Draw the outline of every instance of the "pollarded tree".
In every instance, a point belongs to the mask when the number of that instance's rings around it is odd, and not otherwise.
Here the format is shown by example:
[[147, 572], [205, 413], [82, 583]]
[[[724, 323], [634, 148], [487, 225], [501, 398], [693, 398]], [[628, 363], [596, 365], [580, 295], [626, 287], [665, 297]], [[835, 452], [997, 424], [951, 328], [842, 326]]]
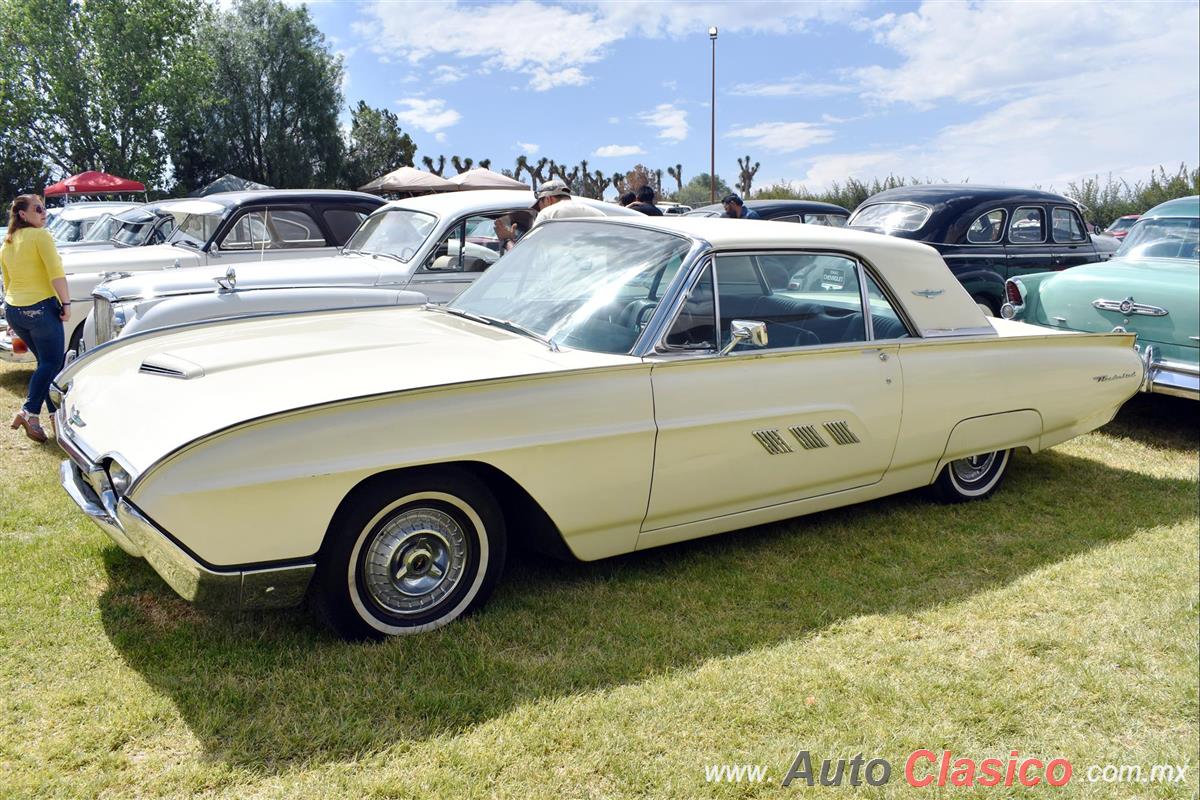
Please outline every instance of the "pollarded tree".
[[437, 166], [435, 167], [433, 159], [428, 156], [424, 156], [422, 159], [422, 163], [426, 166], [426, 170], [442, 178], [446, 163], [445, 155], [441, 155], [438, 159]]
[[738, 158], [738, 164], [740, 169], [738, 185], [741, 195], [745, 199], [749, 199], [752, 181], [760, 166], [759, 162], [755, 162], [752, 168], [750, 165], [750, 156], [748, 155], [744, 159]]
[[667, 171], [668, 175], [676, 181], [677, 185], [677, 193], [682, 190], [683, 186], [682, 177], [682, 164], [677, 164], [673, 167], [668, 167]]

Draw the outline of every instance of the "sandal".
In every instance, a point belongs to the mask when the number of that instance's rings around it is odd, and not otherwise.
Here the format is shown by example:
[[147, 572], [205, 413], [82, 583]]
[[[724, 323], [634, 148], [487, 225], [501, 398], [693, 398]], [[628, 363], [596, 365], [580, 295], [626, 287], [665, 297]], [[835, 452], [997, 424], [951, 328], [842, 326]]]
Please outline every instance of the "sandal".
[[39, 417], [28, 415], [23, 409], [14, 418], [10, 427], [15, 430], [19, 427], [23, 427], [28, 438], [38, 443], [46, 443], [47, 437], [40, 424]]

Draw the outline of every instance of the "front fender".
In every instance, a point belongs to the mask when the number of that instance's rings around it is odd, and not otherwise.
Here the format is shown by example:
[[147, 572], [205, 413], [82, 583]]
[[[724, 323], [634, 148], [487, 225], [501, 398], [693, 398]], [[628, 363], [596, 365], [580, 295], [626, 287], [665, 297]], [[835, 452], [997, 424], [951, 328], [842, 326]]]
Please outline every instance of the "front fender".
[[416, 291], [359, 287], [337, 288], [320, 287], [231, 291], [215, 291], [202, 294], [147, 300], [135, 305], [120, 336], [125, 336], [171, 326], [243, 317], [399, 305], [419, 305], [427, 302], [426, 295]]

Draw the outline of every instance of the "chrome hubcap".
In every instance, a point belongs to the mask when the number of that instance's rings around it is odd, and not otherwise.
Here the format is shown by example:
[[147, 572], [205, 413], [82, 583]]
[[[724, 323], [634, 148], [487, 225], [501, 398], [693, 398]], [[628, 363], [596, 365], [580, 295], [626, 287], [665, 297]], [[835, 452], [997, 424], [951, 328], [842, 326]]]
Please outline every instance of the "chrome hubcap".
[[364, 554], [363, 575], [366, 590], [376, 603], [395, 615], [409, 615], [423, 612], [438, 604], [454, 591], [462, 579], [468, 556], [467, 535], [462, 526], [453, 516], [435, 508], [412, 508], [390, 519], [379, 531]]
[[997, 454], [994, 452], [970, 457], [951, 462], [951, 469], [960, 483], [968, 484], [977, 482], [987, 474], [996, 460]]

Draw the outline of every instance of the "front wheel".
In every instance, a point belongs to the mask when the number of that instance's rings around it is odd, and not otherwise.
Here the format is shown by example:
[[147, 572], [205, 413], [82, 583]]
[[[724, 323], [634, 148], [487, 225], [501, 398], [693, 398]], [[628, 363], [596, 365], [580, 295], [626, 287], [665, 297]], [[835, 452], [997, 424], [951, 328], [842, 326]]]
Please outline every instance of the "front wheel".
[[466, 471], [452, 468], [433, 468], [393, 479], [377, 478], [353, 492], [336, 515], [319, 562], [313, 588], [313, 609], [338, 635], [351, 640], [374, 639], [433, 630], [480, 607], [488, 598], [502, 571], [506, 553], [506, 536], [503, 517], [494, 496], [483, 483]]
[[952, 503], [983, 499], [991, 495], [999, 486], [1005, 474], [1012, 450], [1001, 450], [956, 460], [945, 466], [932, 487], [934, 495], [943, 502]]

